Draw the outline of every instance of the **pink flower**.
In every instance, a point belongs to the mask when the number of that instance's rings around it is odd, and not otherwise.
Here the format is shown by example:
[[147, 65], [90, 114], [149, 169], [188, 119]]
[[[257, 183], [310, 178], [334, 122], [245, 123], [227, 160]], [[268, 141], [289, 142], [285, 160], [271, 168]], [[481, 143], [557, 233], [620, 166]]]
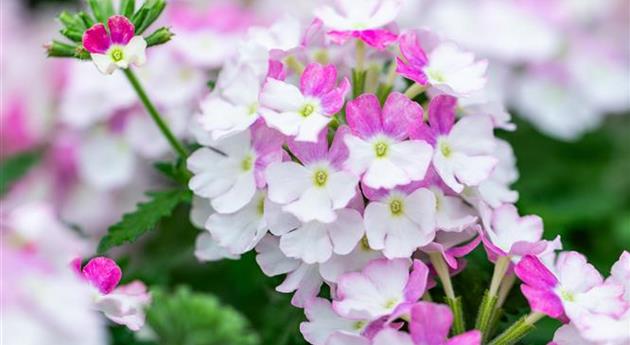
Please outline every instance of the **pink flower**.
[[284, 210], [294, 215], [304, 223], [315, 220], [325, 223], [330, 223], [336, 220], [335, 210], [339, 210], [347, 206], [351, 199], [355, 196], [358, 178], [349, 172], [343, 170], [343, 164], [348, 156], [348, 151], [342, 139], [348, 127], [341, 127], [336, 134], [333, 142], [329, 150], [327, 138], [328, 131], [324, 130], [320, 132], [317, 142], [313, 143], [302, 142], [290, 139], [288, 143], [289, 150], [294, 154], [301, 164], [291, 161], [273, 163], [266, 169], [266, 175], [269, 187], [269, 196], [272, 201], [282, 204]]
[[542, 240], [543, 228], [543, 223], [541, 218], [535, 215], [531, 215], [520, 217], [515, 206], [510, 204], [505, 204], [495, 210], [492, 215], [491, 220], [491, 227], [487, 228], [482, 235], [482, 239], [490, 260], [495, 261], [498, 256], [510, 256], [518, 258], [527, 255], [540, 255], [548, 246], [550, 242]]
[[103, 74], [111, 74], [118, 68], [126, 69], [131, 65], [142, 66], [146, 60], [145, 52], [146, 48], [146, 41], [140, 36], [134, 36], [135, 32], [135, 27], [126, 17], [118, 15], [108, 18], [108, 30], [102, 23], [98, 23], [86, 30], [83, 36], [83, 45], [86, 50], [91, 53], [92, 60]]
[[416, 82], [421, 85], [430, 85], [443, 93], [456, 96], [465, 96], [482, 89], [486, 82], [485, 74], [487, 66], [487, 61], [475, 61], [474, 54], [460, 50], [454, 43], [444, 42], [438, 44], [427, 54], [418, 41], [417, 34], [411, 30], [400, 35], [400, 49], [404, 59], [397, 58], [397, 72], [403, 76]]
[[496, 144], [493, 132], [493, 125], [490, 117], [481, 115], [467, 115], [455, 124], [455, 115], [457, 99], [451, 96], [441, 95], [432, 99], [429, 105], [429, 126], [421, 122], [419, 126], [411, 127], [410, 134], [411, 139], [423, 140], [431, 144], [435, 148], [432, 160], [434, 168], [447, 186], [457, 193], [461, 193], [465, 186], [476, 186], [489, 177], [498, 160], [492, 156]]
[[377, 189], [382, 188], [391, 188], [423, 179], [427, 171], [432, 153], [432, 148], [423, 140], [406, 140], [415, 128], [421, 126], [423, 113], [422, 108], [401, 93], [393, 92], [388, 97], [382, 109], [376, 96], [372, 94], [365, 94], [348, 103], [346, 107], [346, 119], [353, 133], [345, 136], [345, 142], [349, 150], [349, 157], [346, 163], [346, 168], [358, 175], [362, 176], [362, 181], [366, 186]]
[[623, 286], [615, 284], [604, 284], [603, 278], [595, 268], [587, 262], [584, 256], [576, 252], [564, 252], [559, 254], [553, 267], [547, 267], [536, 257], [532, 255], [525, 256], [515, 267], [515, 273], [523, 282], [521, 290], [533, 310], [564, 321], [572, 320], [577, 322], [588, 315], [595, 314], [614, 316], [619, 316], [626, 309], [622, 299], [624, 291]]
[[295, 136], [297, 141], [316, 142], [321, 131], [330, 121], [331, 116], [340, 111], [343, 106], [345, 96], [349, 89], [349, 82], [346, 77], [336, 88], [337, 70], [334, 65], [323, 66], [317, 63], [313, 63], [308, 65], [300, 79], [300, 88], [276, 79], [268, 78], [260, 95], [260, 102], [263, 107], [260, 111], [267, 125], [278, 130], [287, 136]]
[[450, 339], [447, 339], [453, 320], [453, 316], [450, 308], [444, 305], [426, 302], [419, 302], [411, 308], [411, 320], [409, 327], [413, 344], [418, 345], [479, 345], [481, 340], [481, 335], [479, 331], [473, 330], [459, 335]]
[[[96, 308], [103, 312], [109, 319], [116, 323], [124, 325], [134, 331], [138, 331], [144, 325], [145, 319], [145, 307], [151, 302], [151, 298], [144, 284], [139, 281], [134, 281], [126, 285], [118, 285], [122, 276], [121, 268], [111, 259], [104, 257], [97, 257], [90, 260], [83, 268], [81, 272], [82, 276], [94, 287], [99, 291], [95, 299]], [[80, 268], [80, 259], [74, 259], [73, 266], [76, 271]]]
[[361, 40], [367, 44], [378, 49], [384, 49], [388, 45], [396, 41], [397, 35], [386, 29], [381, 28], [387, 25], [394, 21], [400, 10], [402, 3], [400, 0], [371, 0], [367, 1], [347, 0], [338, 0], [335, 7], [326, 5], [316, 10], [315, 14], [329, 30], [328, 35], [335, 44], [342, 44], [351, 38], [356, 38]]
[[425, 264], [415, 259], [411, 273], [409, 271], [412, 261], [405, 259], [388, 260], [384, 259], [378, 259], [371, 262], [360, 272], [353, 272], [345, 274], [338, 281], [337, 298], [333, 303], [334, 310], [341, 316], [348, 319], [373, 321], [382, 317], [392, 314], [400, 315], [409, 309], [425, 292], [429, 270]]

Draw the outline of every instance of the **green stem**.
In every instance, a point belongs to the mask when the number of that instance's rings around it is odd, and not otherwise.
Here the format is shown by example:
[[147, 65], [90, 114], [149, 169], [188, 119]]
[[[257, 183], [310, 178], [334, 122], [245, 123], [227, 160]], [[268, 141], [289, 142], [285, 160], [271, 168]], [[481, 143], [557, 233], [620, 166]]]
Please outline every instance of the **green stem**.
[[173, 149], [174, 149], [181, 158], [186, 159], [188, 152], [181, 142], [177, 139], [168, 126], [164, 121], [156, 108], [147, 95], [139, 81], [130, 68], [122, 70], [136, 92], [141, 101], [152, 118]]
[[489, 336], [490, 327], [494, 316], [497, 297], [490, 294], [488, 290], [486, 290], [480, 305], [475, 325], [475, 328], [479, 330], [482, 334], [482, 343], [485, 343]]
[[510, 261], [510, 256], [502, 256], [497, 259], [495, 265], [494, 270], [490, 287], [489, 292], [490, 296], [496, 296], [500, 285], [506, 272], [509, 267]]
[[356, 68], [359, 72], [364, 70], [365, 63], [365, 59], [366, 51], [364, 42], [360, 40], [356, 40]]
[[515, 344], [526, 335], [535, 328], [534, 324], [546, 315], [534, 312], [526, 316], [522, 317], [513, 324], [500, 335], [489, 343], [489, 345], [511, 345]]
[[456, 299], [453, 288], [448, 268], [441, 254], [437, 252], [429, 253], [430, 260], [439, 277], [443, 287], [446, 296], [450, 299]]
[[516, 278], [515, 274], [514, 273], [510, 273], [504, 277], [502, 284], [500, 286], [498, 293], [498, 299], [496, 307], [498, 308], [502, 307], [512, 288], [515, 282]]
[[451, 330], [452, 335], [456, 335], [464, 333], [466, 329], [463, 308], [461, 299], [460, 295], [454, 299], [446, 298], [446, 301], [453, 313], [453, 326]]
[[404, 95], [411, 99], [415, 98], [417, 96], [423, 92], [424, 92], [426, 88], [424, 86], [417, 83], [414, 83], [405, 91]]

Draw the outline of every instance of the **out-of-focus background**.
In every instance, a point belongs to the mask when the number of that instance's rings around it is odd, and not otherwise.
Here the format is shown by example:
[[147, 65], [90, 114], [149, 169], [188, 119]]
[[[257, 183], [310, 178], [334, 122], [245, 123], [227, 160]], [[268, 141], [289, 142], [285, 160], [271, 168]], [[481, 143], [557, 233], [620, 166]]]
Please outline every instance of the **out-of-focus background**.
[[[426, 26], [491, 60], [491, 83], [496, 85], [497, 102], [506, 102], [518, 130], [500, 133], [514, 148], [521, 177], [513, 188], [520, 193], [519, 206], [522, 214], [538, 214], [544, 219], [546, 239], [561, 235], [566, 249], [582, 251], [604, 275], [623, 249], [630, 248], [630, 2], [621, 0], [411, 1], [400, 22], [407, 27]], [[54, 17], [61, 8], [79, 8], [78, 0], [2, 0], [2, 105], [0, 122], [3, 208], [21, 207], [34, 201], [48, 203], [62, 223], [93, 245], [108, 227], [143, 198], [144, 192], [165, 182], [152, 169], [153, 162], [170, 158], [168, 148], [124, 81], [114, 76], [105, 80], [89, 62], [47, 60], [42, 45], [58, 34]], [[290, 305], [288, 297], [273, 290], [280, 281], [263, 276], [251, 252], [238, 261], [199, 263], [193, 254], [198, 229], [189, 221], [188, 209], [181, 208], [165, 220], [151, 236], [117, 253], [127, 281], [139, 278], [151, 286], [162, 287], [154, 292], [156, 302], [149, 314], [149, 323], [165, 345], [176, 339], [190, 345], [241, 344], [287, 345], [304, 343], [297, 328], [304, 314]], [[185, 136], [187, 122], [227, 54], [234, 50], [233, 43], [253, 25], [266, 25], [285, 12], [304, 17], [318, 1], [249, 0], [251, 1], [172, 1], [164, 21], [177, 35], [170, 44], [154, 51], [149, 63], [139, 74], [178, 135]], [[483, 256], [471, 257], [469, 269], [455, 279], [475, 290], [484, 288], [491, 272]], [[154, 344], [133, 336], [124, 327], [110, 327], [113, 344]], [[528, 344], [545, 344], [558, 324], [546, 321], [524, 341]], [[508, 314], [526, 310], [526, 303], [514, 293]], [[196, 11], [199, 23], [182, 22], [178, 13]], [[26, 169], [30, 171], [18, 181], [13, 180]], [[213, 297], [198, 295], [193, 292], [211, 292]], [[473, 311], [475, 302], [464, 298]]]

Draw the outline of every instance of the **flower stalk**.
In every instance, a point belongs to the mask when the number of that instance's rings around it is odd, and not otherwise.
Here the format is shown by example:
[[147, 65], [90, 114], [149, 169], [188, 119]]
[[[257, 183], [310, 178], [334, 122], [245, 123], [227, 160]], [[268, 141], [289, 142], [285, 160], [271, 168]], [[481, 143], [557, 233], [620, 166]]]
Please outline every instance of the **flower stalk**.
[[163, 119], [155, 106], [149, 98], [141, 84], [131, 69], [129, 68], [122, 70], [129, 81], [135, 91], [149, 114], [169, 143], [170, 145], [180, 157], [184, 159], [188, 156], [188, 152], [181, 142], [177, 139]]
[[426, 87], [420, 84], [416, 83], [414, 83], [405, 91], [404, 95], [411, 99], [415, 98], [417, 96], [423, 92], [425, 91]]
[[515, 344], [526, 335], [535, 328], [534, 324], [545, 316], [545, 315], [541, 313], [533, 312], [528, 315], [523, 317], [517, 321], [513, 324], [500, 335], [489, 343], [489, 345], [510, 345]]
[[485, 293], [480, 306], [475, 325], [475, 328], [482, 332], [482, 338], [484, 343], [489, 338], [491, 329], [491, 325], [495, 317], [498, 300], [498, 291], [509, 266], [510, 262], [510, 256], [501, 256], [496, 261], [490, 287]]

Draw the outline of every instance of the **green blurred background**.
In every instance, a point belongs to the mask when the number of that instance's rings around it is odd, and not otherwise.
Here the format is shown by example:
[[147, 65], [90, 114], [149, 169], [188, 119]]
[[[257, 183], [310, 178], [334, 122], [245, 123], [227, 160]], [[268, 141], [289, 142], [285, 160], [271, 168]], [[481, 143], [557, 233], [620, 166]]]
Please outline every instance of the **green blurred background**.
[[[154, 288], [155, 304], [149, 312], [149, 323], [158, 335], [161, 345], [236, 345], [245, 344], [290, 345], [304, 344], [297, 325], [304, 319], [302, 311], [290, 306], [290, 296], [276, 293], [273, 288], [282, 280], [265, 277], [256, 264], [252, 252], [240, 260], [201, 264], [193, 257], [194, 241], [198, 231], [188, 222], [188, 209], [180, 208], [155, 231], [149, 239], [136, 245], [133, 256], [122, 258], [121, 263], [125, 272], [125, 280], [140, 278]], [[566, 250], [580, 250], [606, 276], [622, 250], [630, 248], [630, 113], [609, 117], [601, 127], [576, 142], [563, 142], [546, 137], [515, 116], [519, 130], [499, 135], [513, 144], [521, 177], [514, 187], [520, 192], [519, 208], [523, 214], [539, 214], [545, 221], [545, 237], [549, 239], [561, 234]], [[455, 279], [455, 286], [468, 286], [463, 293], [466, 310], [474, 315], [479, 297], [490, 281], [491, 268], [479, 247], [471, 256], [467, 270]], [[559, 323], [546, 319], [522, 344], [547, 344]], [[527, 305], [514, 288], [506, 311], [508, 323], [527, 311]], [[113, 327], [113, 344], [127, 345], [156, 343], [139, 339], [122, 327]], [[27, 0], [33, 10], [49, 3], [72, 3], [72, 0]]]

